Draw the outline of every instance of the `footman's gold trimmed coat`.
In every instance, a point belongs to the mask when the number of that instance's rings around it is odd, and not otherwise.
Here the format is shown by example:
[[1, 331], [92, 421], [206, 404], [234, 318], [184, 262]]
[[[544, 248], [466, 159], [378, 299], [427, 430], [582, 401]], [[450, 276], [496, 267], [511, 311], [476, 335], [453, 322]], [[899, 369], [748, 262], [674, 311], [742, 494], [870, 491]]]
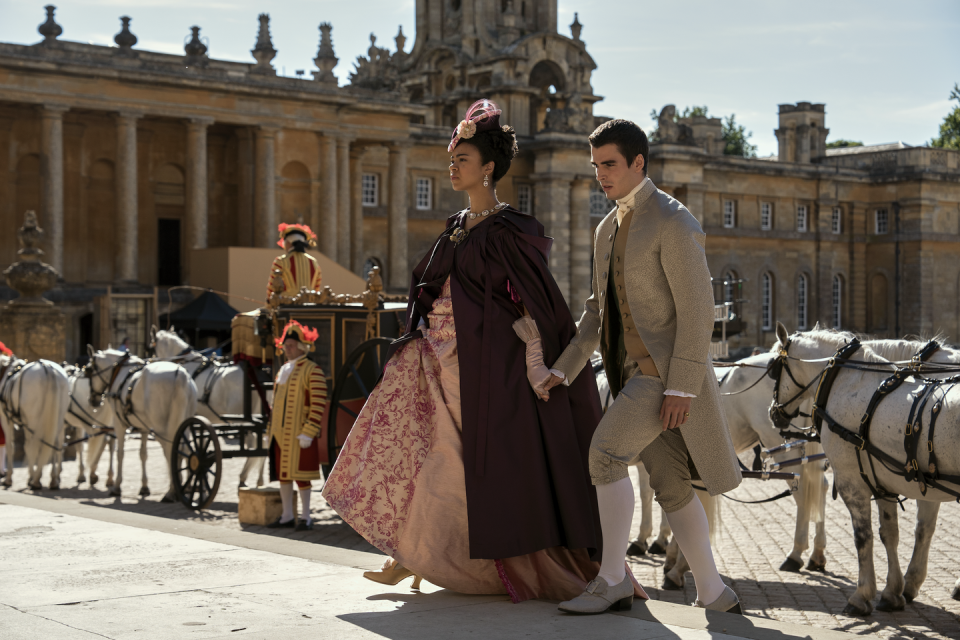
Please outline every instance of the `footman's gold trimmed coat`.
[[[705, 236], [698, 222], [681, 203], [656, 187], [649, 179], [635, 196], [634, 212], [629, 224], [627, 243], [624, 260], [624, 279], [625, 295], [632, 313], [632, 322], [654, 361], [665, 388], [695, 395], [687, 422], [679, 429], [701, 479], [712, 496], [738, 487], [742, 477], [721, 404], [719, 388], [708, 352], [714, 324], [713, 292], [704, 249]], [[614, 246], [617, 210], [613, 209], [598, 226], [595, 236], [593, 295], [586, 301], [576, 334], [554, 366], [572, 381], [601, 344], [602, 320], [605, 316], [611, 253]]]
[[[327, 388], [322, 369], [306, 357], [301, 357], [297, 361], [285, 383], [275, 385], [274, 404], [268, 434], [268, 443], [276, 442], [279, 450], [275, 461], [277, 478], [283, 482], [320, 479], [317, 436], [321, 433], [323, 415], [326, 406]], [[301, 448], [297, 439], [302, 434], [314, 439], [309, 448]]]

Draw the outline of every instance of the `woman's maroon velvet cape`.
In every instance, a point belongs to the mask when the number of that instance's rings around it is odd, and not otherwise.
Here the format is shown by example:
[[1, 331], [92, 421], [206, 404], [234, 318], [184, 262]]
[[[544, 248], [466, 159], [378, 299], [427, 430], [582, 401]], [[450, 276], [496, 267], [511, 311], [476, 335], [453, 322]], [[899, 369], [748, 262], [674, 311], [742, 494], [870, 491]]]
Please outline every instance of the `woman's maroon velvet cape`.
[[592, 436], [602, 414], [598, 390], [589, 362], [569, 387], [560, 385], [551, 390], [549, 402], [538, 401], [526, 378], [525, 346], [511, 326], [521, 313], [511, 298], [508, 281], [536, 322], [542, 337], [545, 364], [552, 366], [575, 333], [575, 324], [568, 307], [548, 267], [548, 252], [553, 240], [544, 236], [544, 226], [530, 216], [508, 208], [476, 225], [458, 246], [449, 237], [463, 213], [449, 217], [447, 228], [413, 273], [405, 335], [391, 345], [391, 354], [407, 341], [422, 336], [416, 329], [421, 319], [428, 323], [427, 316], [446, 279], [450, 276], [459, 357], [463, 428], [462, 432], [471, 558], [497, 559], [517, 556], [557, 546], [588, 549], [592, 557], [599, 560], [602, 541], [595, 490], [589, 477], [588, 452]]

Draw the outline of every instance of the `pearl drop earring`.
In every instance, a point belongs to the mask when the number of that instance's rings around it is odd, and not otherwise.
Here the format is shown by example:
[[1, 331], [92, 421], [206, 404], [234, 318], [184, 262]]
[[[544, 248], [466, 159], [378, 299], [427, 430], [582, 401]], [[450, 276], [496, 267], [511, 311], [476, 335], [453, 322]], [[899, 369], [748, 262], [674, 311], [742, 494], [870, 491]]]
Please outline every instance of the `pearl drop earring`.
[[488, 175], [487, 177], [485, 174], [483, 184], [484, 187], [488, 187], [489, 185]]

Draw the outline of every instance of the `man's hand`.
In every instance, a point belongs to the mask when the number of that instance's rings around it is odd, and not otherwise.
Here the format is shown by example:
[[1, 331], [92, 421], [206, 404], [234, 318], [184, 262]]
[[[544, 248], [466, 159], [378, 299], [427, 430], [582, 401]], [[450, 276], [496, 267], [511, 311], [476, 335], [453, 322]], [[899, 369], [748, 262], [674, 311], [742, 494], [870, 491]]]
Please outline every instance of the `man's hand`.
[[563, 378], [559, 377], [552, 373], [542, 387], [545, 392], [549, 392], [549, 390], [563, 383]]
[[692, 398], [670, 395], [666, 395], [663, 400], [660, 412], [660, 419], [662, 422], [662, 430], [677, 428], [686, 422], [689, 416]]

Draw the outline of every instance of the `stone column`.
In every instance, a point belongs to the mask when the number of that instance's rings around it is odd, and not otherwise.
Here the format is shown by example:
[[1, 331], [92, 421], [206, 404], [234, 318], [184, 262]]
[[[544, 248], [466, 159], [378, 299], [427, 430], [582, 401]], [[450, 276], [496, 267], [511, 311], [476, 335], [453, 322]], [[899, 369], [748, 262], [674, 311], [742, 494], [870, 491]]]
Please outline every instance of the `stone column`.
[[119, 233], [117, 239], [118, 250], [116, 279], [127, 282], [136, 282], [138, 278], [137, 256], [138, 252], [138, 222], [137, 157], [137, 121], [143, 114], [132, 112], [120, 112], [117, 118], [116, 207]]
[[364, 261], [363, 222], [362, 187], [363, 147], [354, 146], [351, 150], [349, 163], [351, 196], [350, 203], [350, 269], [355, 273], [360, 274]]
[[64, 222], [63, 193], [64, 188], [63, 165], [63, 115], [69, 108], [62, 105], [44, 105], [41, 112], [41, 173], [42, 185], [41, 222], [49, 235], [50, 263], [63, 278]]
[[275, 192], [275, 139], [278, 128], [261, 126], [255, 132], [255, 151], [256, 155], [255, 168], [255, 231], [254, 246], [269, 247], [274, 246], [277, 229], [276, 197]]
[[593, 242], [590, 218], [590, 192], [595, 179], [584, 177], [574, 180], [570, 193], [571, 229], [570, 271], [571, 277], [571, 292], [569, 301], [574, 318], [579, 318], [584, 301], [592, 294], [592, 262]]
[[338, 261], [338, 180], [337, 143], [336, 138], [329, 136], [320, 136], [321, 155], [320, 162], [322, 179], [320, 201], [319, 228], [315, 230], [318, 235], [320, 251], [332, 260]]
[[550, 254], [549, 266], [565, 299], [571, 304], [570, 239], [570, 188], [572, 176], [563, 176], [556, 174], [534, 176], [537, 180], [535, 187], [536, 216], [544, 225], [546, 235], [555, 239]]
[[191, 118], [187, 124], [187, 215], [189, 222], [188, 246], [192, 249], [202, 249], [207, 247], [208, 241], [208, 178], [207, 130], [214, 120], [207, 118]]
[[390, 288], [403, 289], [409, 285], [408, 248], [408, 232], [407, 221], [408, 207], [407, 184], [407, 159], [409, 151], [408, 145], [396, 144], [391, 147], [389, 156], [390, 176], [390, 197], [388, 223], [388, 252], [387, 281]]
[[350, 225], [351, 211], [351, 173], [350, 150], [350, 139], [346, 137], [338, 137], [337, 142], [338, 188], [337, 228], [337, 263], [349, 269], [351, 264], [351, 229]]
[[253, 131], [249, 128], [242, 128], [237, 130], [238, 147], [238, 184], [237, 227], [237, 245], [242, 246], [255, 246], [257, 241], [254, 237], [254, 194], [255, 190], [254, 151]]

